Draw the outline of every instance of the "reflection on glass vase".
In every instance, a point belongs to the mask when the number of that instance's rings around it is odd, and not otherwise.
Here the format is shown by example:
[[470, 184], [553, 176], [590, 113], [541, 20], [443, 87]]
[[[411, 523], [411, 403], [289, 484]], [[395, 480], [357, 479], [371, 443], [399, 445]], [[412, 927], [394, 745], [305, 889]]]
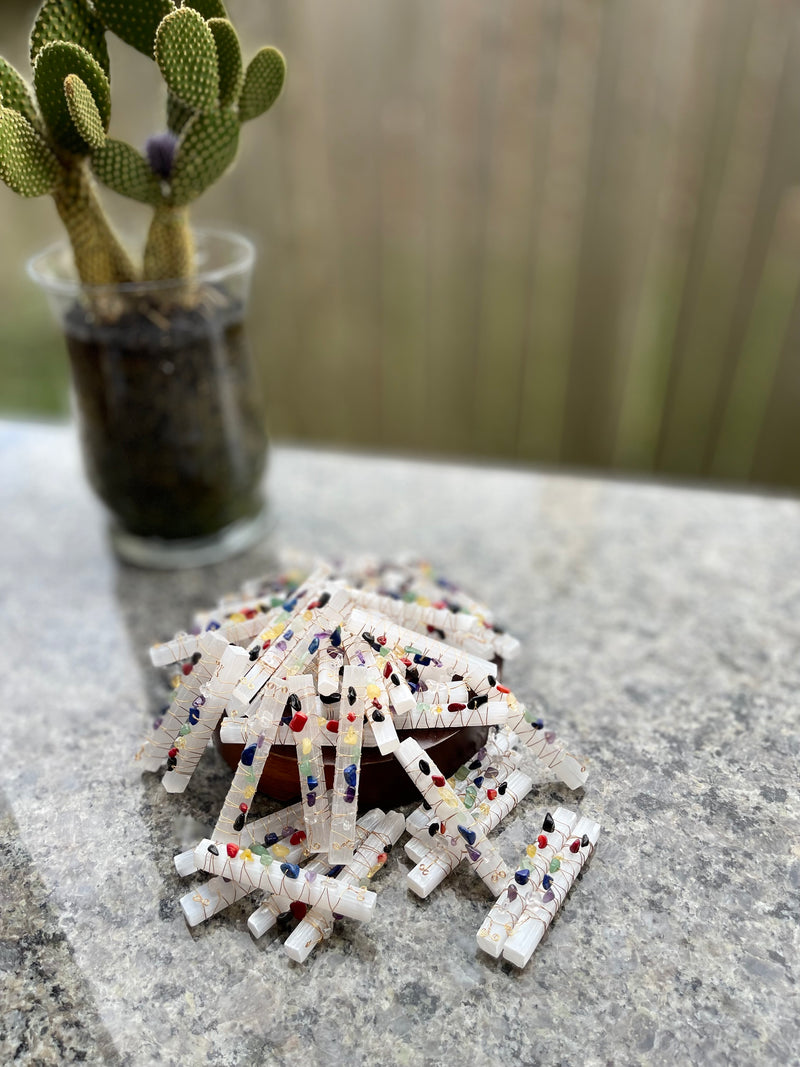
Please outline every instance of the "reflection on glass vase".
[[187, 280], [86, 287], [75, 280], [67, 243], [54, 245], [29, 261], [29, 274], [45, 292], [67, 344], [84, 459], [90, 482], [110, 512], [112, 542], [119, 555], [128, 562], [155, 567], [190, 566], [215, 562], [245, 549], [262, 536], [265, 524], [263, 476], [267, 450], [263, 398], [245, 331], [245, 317], [255, 249], [245, 238], [219, 231], [196, 232], [197, 273]]

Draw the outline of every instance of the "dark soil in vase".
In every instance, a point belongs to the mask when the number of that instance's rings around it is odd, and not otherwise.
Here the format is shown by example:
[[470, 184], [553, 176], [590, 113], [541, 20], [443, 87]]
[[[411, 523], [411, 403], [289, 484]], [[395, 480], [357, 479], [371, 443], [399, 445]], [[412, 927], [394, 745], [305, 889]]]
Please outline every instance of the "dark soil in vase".
[[168, 539], [201, 538], [215, 533], [236, 521], [256, 515], [262, 507], [261, 480], [267, 452], [263, 400], [243, 324], [243, 307], [216, 290], [208, 290], [201, 299], [169, 306], [135, 295], [116, 316], [94, 314], [84, 305], [75, 303], [63, 322], [80, 416], [83, 449], [90, 482], [124, 529], [135, 535]]

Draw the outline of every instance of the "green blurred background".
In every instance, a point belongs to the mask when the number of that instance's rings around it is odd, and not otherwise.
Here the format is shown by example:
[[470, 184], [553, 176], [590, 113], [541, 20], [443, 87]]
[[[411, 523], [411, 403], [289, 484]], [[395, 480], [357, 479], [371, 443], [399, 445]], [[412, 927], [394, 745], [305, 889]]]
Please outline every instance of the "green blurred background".
[[[255, 237], [261, 251], [252, 311], [252, 338], [265, 372], [274, 437], [467, 456], [484, 456], [800, 488], [798, 417], [800, 397], [800, 6], [794, 0], [229, 0], [228, 7], [246, 45], [277, 44], [290, 61], [287, 91], [272, 113], [246, 130], [238, 166], [196, 207], [195, 220], [229, 223]], [[0, 411], [58, 416], [67, 410], [67, 369], [60, 339], [21, 268], [25, 257], [61, 233], [51, 201], [22, 201], [0, 186]], [[138, 144], [163, 124], [159, 77], [147, 59], [114, 42], [112, 133]], [[0, 52], [26, 70], [26, 41], [36, 2], [0, 6]], [[108, 194], [119, 224], [136, 233], [146, 224], [146, 210]]]

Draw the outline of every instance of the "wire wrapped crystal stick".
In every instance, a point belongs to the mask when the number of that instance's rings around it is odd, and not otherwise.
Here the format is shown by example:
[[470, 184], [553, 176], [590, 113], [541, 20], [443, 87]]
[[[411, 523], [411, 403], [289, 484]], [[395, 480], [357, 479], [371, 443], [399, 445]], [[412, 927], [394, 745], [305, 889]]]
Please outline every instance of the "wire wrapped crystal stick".
[[[399, 743], [394, 724], [385, 682], [385, 678], [393, 673], [391, 665], [386, 663], [387, 673], [384, 677], [384, 665], [367, 642], [369, 634], [355, 635], [345, 629], [343, 633], [343, 645], [348, 663], [359, 664], [369, 670], [369, 685], [370, 694], [366, 704], [364, 713], [371, 727], [375, 742], [382, 754], [392, 753]], [[414, 704], [413, 696], [408, 689], [395, 675], [396, 687], [405, 686], [412, 708]], [[377, 648], [381, 649], [377, 642], [372, 642]]]
[[469, 691], [464, 681], [450, 681], [446, 682], [434, 682], [420, 687], [416, 706], [421, 710], [425, 705], [446, 707], [453, 703], [461, 703], [465, 705], [469, 699]]
[[558, 853], [551, 858], [547, 873], [532, 893], [505, 944], [503, 951], [504, 958], [518, 967], [524, 967], [553, 919], [582, 868], [593, 852], [599, 837], [600, 825], [585, 816], [576, 822], [568, 839]]
[[239, 843], [246, 826], [248, 812], [281, 719], [286, 714], [290, 714], [292, 706], [286, 688], [280, 689], [270, 683], [263, 695], [259, 710], [255, 717], [248, 719], [248, 731], [245, 745], [213, 833], [214, 839]]
[[[275, 926], [277, 922], [292, 915], [299, 918], [305, 915], [308, 909], [306, 905], [298, 901], [292, 901], [284, 896], [269, 893], [248, 918], [248, 929], [255, 938], [259, 938]], [[305, 876], [321, 874], [325, 874], [330, 868], [325, 858], [319, 858], [308, 862], [302, 870]]]
[[[355, 632], [365, 632], [371, 624], [374, 628], [370, 633], [376, 641], [385, 638], [385, 643], [397, 658], [416, 671], [421, 679], [431, 674], [436, 681], [442, 677], [441, 670], [446, 672], [446, 680], [457, 674], [475, 693], [489, 688], [487, 679], [496, 675], [496, 666], [489, 661], [478, 658], [430, 637], [422, 635], [387, 620], [377, 620], [361, 609], [353, 609], [347, 622], [348, 629]], [[479, 688], [483, 682], [483, 689]]]
[[440, 833], [457, 840], [459, 836], [464, 840], [466, 858], [476, 872], [495, 895], [501, 891], [508, 874], [505, 863], [496, 848], [489, 842], [484, 829], [474, 818], [430, 758], [426, 755], [413, 737], [403, 741], [394, 754], [411, 778], [427, 803], [431, 805], [431, 828], [438, 826]]
[[546, 730], [540, 720], [503, 687], [497, 687], [507, 698], [509, 711], [508, 725], [540, 762], [556, 775], [557, 779], [563, 782], [571, 789], [577, 789], [585, 785], [588, 775], [584, 762], [567, 751], [553, 732]]
[[[307, 576], [303, 581], [300, 571], [295, 570], [276, 579], [269, 579], [259, 584], [258, 588], [251, 588], [252, 583], [246, 583], [241, 592], [223, 596], [213, 610], [195, 613], [193, 619], [194, 627], [199, 630], [218, 627], [224, 629], [232, 622], [245, 621], [252, 622], [256, 616], [261, 616], [261, 629], [265, 625], [263, 618], [275, 612], [282, 612], [285, 619], [295, 610], [297, 603], [308, 599], [308, 594], [319, 595], [330, 573], [329, 565], [322, 563], [309, 571], [305, 568]], [[244, 640], [250, 640], [250, 634]]]
[[359, 586], [356, 596], [360, 606], [380, 612], [410, 628], [424, 632], [436, 632], [449, 643], [465, 648], [470, 641], [475, 647], [479, 643], [490, 650], [489, 659], [496, 653], [510, 660], [519, 650], [518, 642], [493, 624], [491, 613], [487, 607], [468, 597], [450, 582], [433, 578], [430, 566], [415, 563], [408, 566], [367, 566], [348, 569], [347, 578], [353, 584]]
[[196, 865], [211, 874], [227, 877], [252, 889], [260, 889], [300, 901], [311, 907], [319, 906], [325, 910], [362, 921], [368, 921], [373, 915], [377, 897], [375, 893], [357, 886], [344, 885], [329, 877], [312, 873], [305, 874], [298, 865], [287, 862], [263, 864], [263, 859], [250, 850], [239, 850], [236, 845], [228, 843], [224, 855], [212, 840], [204, 840], [195, 848]]
[[[260, 937], [275, 925], [276, 921], [291, 907], [287, 898], [269, 893], [248, 919], [248, 928], [255, 938]], [[380, 823], [384, 816], [383, 810], [375, 808], [369, 811], [357, 822], [356, 831], [360, 847], [370, 832]], [[306, 873], [328, 874], [332, 869], [326, 858], [319, 858], [309, 862], [303, 869]], [[302, 906], [305, 915], [305, 905]]]
[[353, 857], [355, 845], [355, 833], [362, 739], [365, 707], [372, 698], [371, 693], [378, 690], [374, 682], [374, 670], [364, 667], [346, 666], [343, 673], [341, 707], [333, 782], [331, 812], [331, 827], [328, 857], [332, 864], [349, 863]]
[[[197, 925], [252, 893], [255, 889], [250, 885], [232, 881], [229, 877], [215, 876], [199, 887], [186, 893], [179, 901], [189, 927]], [[270, 856], [269, 862], [296, 864], [302, 859], [305, 851], [303, 842], [291, 846], [275, 845], [270, 848], [257, 844], [251, 847], [251, 851], [257, 855], [260, 863], [262, 856]]]
[[448, 705], [417, 705], [418, 710], [396, 718], [395, 723], [399, 730], [417, 730], [458, 728], [470, 726], [484, 726], [505, 724], [508, 718], [508, 708], [504, 701], [492, 701], [471, 709], [462, 703], [452, 703]]
[[[520, 756], [511, 746], [510, 737], [506, 730], [494, 736], [466, 763], [457, 769], [453, 777], [448, 780], [466, 808], [476, 815], [488, 815], [489, 811], [486, 805], [505, 793], [508, 787], [504, 783], [517, 768]], [[442, 846], [446, 850], [453, 851], [442, 836], [432, 837], [430, 832], [431, 822], [426, 804], [424, 802], [407, 816], [406, 829], [410, 834], [422, 838], [430, 845]], [[455, 850], [460, 860], [463, 853], [459, 850]]]
[[322, 713], [323, 706], [318, 700], [315, 690], [313, 675], [300, 675], [287, 679], [287, 687], [297, 700], [297, 706], [288, 725], [296, 746], [303, 815], [307, 837], [306, 848], [310, 853], [327, 852], [330, 840], [331, 807], [326, 785], [324, 764], [320, 739], [320, 720], [326, 721]]
[[552, 824], [553, 828], [549, 833], [541, 833], [538, 844], [529, 845], [522, 864], [490, 910], [478, 932], [477, 939], [479, 947], [488, 954], [496, 958], [502, 954], [506, 941], [536, 888], [547, 873], [551, 860], [564, 845], [578, 818], [577, 814], [558, 807], [552, 816], [548, 815], [545, 821], [548, 826]]
[[[403, 831], [404, 819], [400, 812], [388, 812], [360, 844], [352, 861], [336, 875], [336, 880], [345, 884], [358, 885], [372, 879], [385, 863], [391, 850]], [[317, 944], [329, 937], [333, 929], [333, 916], [318, 908], [314, 908], [301, 921], [283, 945], [288, 956], [297, 962], [304, 962]]]
[[193, 724], [199, 720], [199, 708], [203, 703], [202, 690], [217, 667], [229, 643], [225, 638], [213, 632], [201, 634], [199, 648], [188, 663], [184, 664], [180, 676], [181, 680], [169, 705], [164, 711], [154, 731], [145, 741], [135, 758], [141, 762], [143, 770], [158, 771], [166, 759], [169, 770], [175, 765], [177, 754], [170, 755], [170, 750], [177, 748], [176, 742], [191, 732]]
[[214, 730], [222, 715], [233, 688], [244, 669], [249, 657], [243, 648], [229, 644], [224, 651], [218, 665], [192, 706], [196, 713], [190, 720], [191, 730], [178, 741], [174, 766], [162, 777], [162, 786], [170, 793], [184, 792]]
[[[210, 632], [215, 632], [231, 644], [243, 644], [253, 639], [266, 626], [273, 625], [281, 613], [279, 608], [266, 614], [254, 613], [250, 619], [244, 616], [240, 619], [237, 614], [223, 623], [211, 626]], [[202, 633], [188, 634], [184, 632], [177, 634], [169, 641], [153, 645], [150, 649], [151, 662], [155, 667], [165, 666], [191, 658], [200, 648]]]
[[347, 594], [340, 589], [330, 595], [305, 592], [303, 597], [295, 597], [284, 606], [287, 612], [287, 620], [260, 634], [262, 650], [235, 689], [229, 708], [230, 712], [247, 714], [270, 678], [284, 666], [292, 674], [301, 673], [318, 651], [320, 640], [315, 633], [337, 625], [342, 607], [347, 604]]
[[[446, 848], [444, 844], [444, 837], [433, 838], [424, 853], [420, 855], [417, 849], [407, 851], [417, 864], [408, 874], [407, 883], [414, 893], [423, 898], [427, 897], [458, 865], [465, 856], [471, 860], [466, 844], [459, 853], [459, 844], [452, 844], [456, 839], [448, 836]], [[484, 835], [497, 828], [500, 823], [527, 794], [532, 787], [532, 780], [521, 771], [513, 771], [504, 784], [506, 788], [494, 800], [484, 802], [488, 812], [481, 810], [476, 814], [475, 824]], [[486, 883], [495, 895], [503, 890], [503, 885], [499, 880]], [[424, 846], [422, 839], [413, 839], [419, 842]]]
[[[296, 833], [302, 825], [302, 806], [299, 802], [266, 816], [248, 821], [238, 840], [239, 846], [252, 848], [262, 843], [267, 846], [274, 845]], [[175, 855], [174, 862], [178, 874], [184, 878], [195, 873], [194, 847]], [[281, 852], [279, 856], [283, 859], [285, 854]]]

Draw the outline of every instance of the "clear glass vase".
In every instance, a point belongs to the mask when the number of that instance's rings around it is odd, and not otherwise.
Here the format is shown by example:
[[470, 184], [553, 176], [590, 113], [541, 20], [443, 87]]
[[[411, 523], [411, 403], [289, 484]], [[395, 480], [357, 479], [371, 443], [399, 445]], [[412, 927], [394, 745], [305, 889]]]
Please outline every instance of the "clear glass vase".
[[255, 249], [246, 238], [221, 231], [203, 230], [195, 232], [197, 273], [189, 280], [86, 287], [76, 281], [69, 244], [53, 245], [28, 263], [28, 273], [43, 290], [66, 341], [72, 371], [73, 393], [86, 469], [91, 484], [111, 515], [111, 542], [122, 559], [142, 566], [175, 567], [213, 563], [247, 548], [262, 536], [266, 524], [263, 479], [267, 448], [263, 397], [245, 331], [245, 320]]

